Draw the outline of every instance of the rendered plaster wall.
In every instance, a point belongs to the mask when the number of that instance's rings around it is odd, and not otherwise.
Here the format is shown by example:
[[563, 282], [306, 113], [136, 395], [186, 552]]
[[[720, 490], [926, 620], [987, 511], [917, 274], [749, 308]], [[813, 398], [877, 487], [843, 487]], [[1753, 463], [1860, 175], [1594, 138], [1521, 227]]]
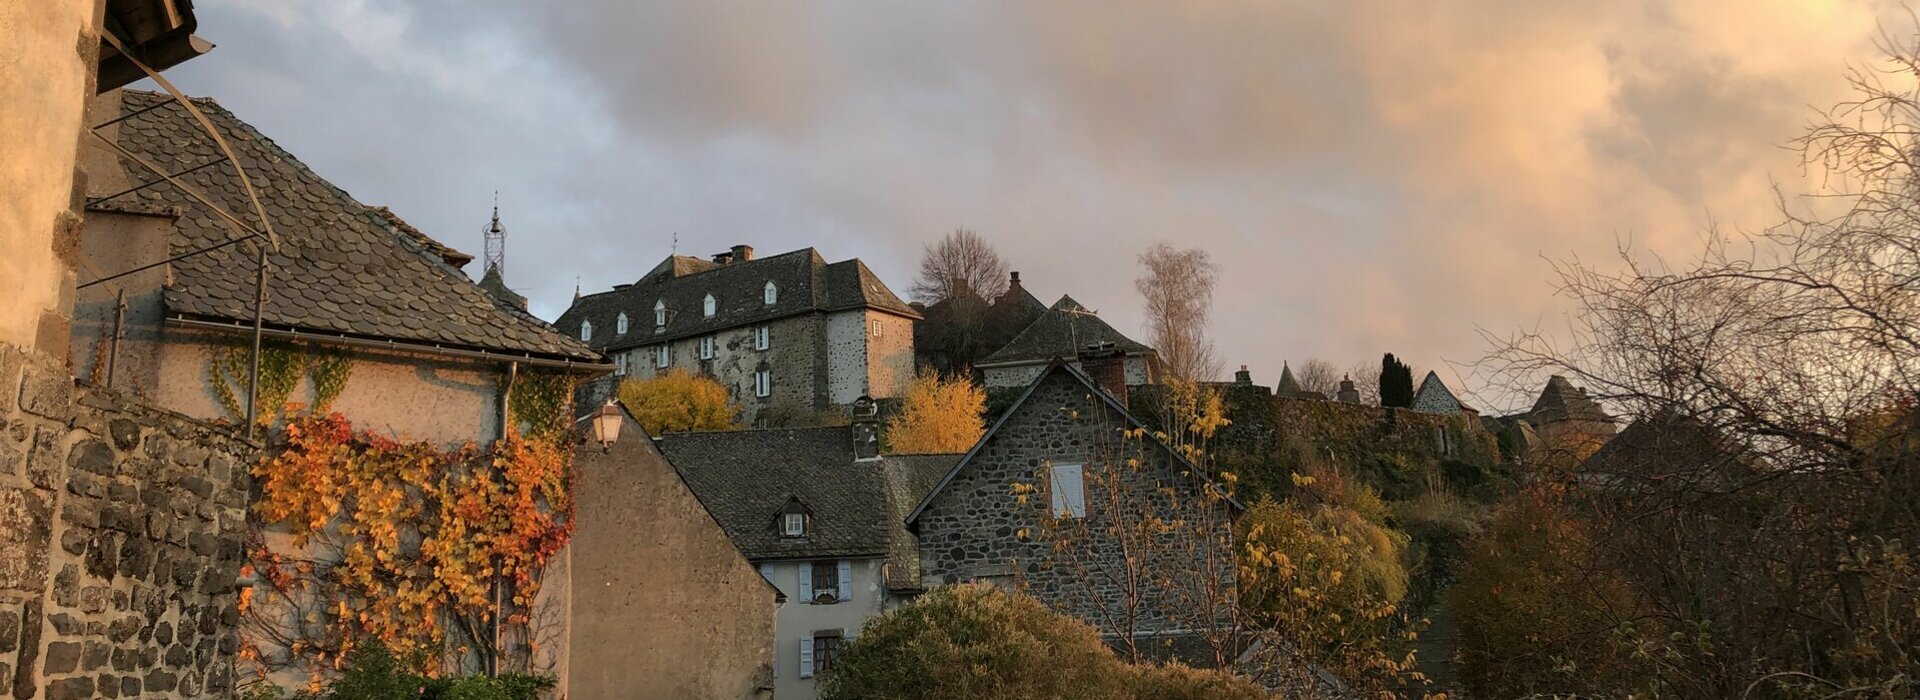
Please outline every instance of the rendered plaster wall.
[[[482, 445], [498, 437], [501, 368], [498, 364], [450, 360], [424, 355], [353, 350], [351, 375], [331, 409], [348, 417], [356, 430], [371, 431], [398, 439], [425, 440], [449, 447], [470, 441]], [[157, 349], [159, 370], [151, 385], [118, 384], [120, 388], [146, 393], [161, 405], [197, 418], [235, 420], [221, 404], [208, 372], [217, 350], [231, 348], [247, 352], [246, 339], [239, 334], [198, 331], [165, 326]], [[312, 381], [303, 375], [288, 401], [308, 405], [313, 401]], [[244, 404], [245, 380], [230, 385], [238, 401]]]
[[15, 698], [225, 698], [233, 687], [232, 660], [238, 646], [237, 578], [243, 552], [249, 479], [246, 467], [257, 455], [255, 447], [218, 427], [145, 405], [124, 394], [79, 386], [53, 358], [0, 344], [0, 546], [0, 695]]
[[868, 384], [867, 393], [874, 399], [901, 397], [914, 378], [915, 372], [913, 335], [914, 321], [906, 317], [875, 311], [867, 311], [868, 340], [866, 353]]
[[849, 404], [868, 391], [868, 350], [867, 345], [868, 325], [865, 311], [841, 311], [827, 315], [825, 326], [825, 357], [828, 364], [826, 394], [830, 402], [843, 405]]
[[811, 575], [812, 560], [762, 561], [758, 566], [763, 576], [777, 586], [788, 600], [780, 607], [773, 658], [775, 696], [776, 700], [803, 700], [817, 696], [817, 677], [801, 677], [801, 644], [816, 631], [839, 630], [848, 641], [857, 636], [867, 620], [887, 609], [887, 594], [882, 573], [883, 558], [851, 560], [852, 600], [827, 603], [814, 603], [808, 593], [809, 584], [804, 577]]
[[576, 530], [565, 557], [570, 561], [572, 595], [564, 694], [568, 697], [605, 698], [728, 700], [772, 697], [777, 594], [737, 549], [639, 427], [628, 420], [618, 441], [604, 454], [597, 446], [584, 447], [576, 456]]
[[93, 91], [100, 0], [35, 0], [0, 3], [0, 44], [8, 47], [0, 57], [0, 134], [5, 134], [5, 147], [0, 150], [0, 250], [0, 344], [36, 349], [58, 356], [65, 354], [64, 292], [71, 274], [59, 249], [69, 245], [80, 221], [75, 206], [76, 164], [89, 100]]

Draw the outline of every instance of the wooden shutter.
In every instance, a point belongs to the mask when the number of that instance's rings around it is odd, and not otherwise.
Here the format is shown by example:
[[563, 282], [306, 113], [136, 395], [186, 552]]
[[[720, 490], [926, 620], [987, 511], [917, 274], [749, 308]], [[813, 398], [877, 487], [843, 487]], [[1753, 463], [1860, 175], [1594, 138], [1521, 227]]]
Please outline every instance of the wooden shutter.
[[812, 569], [811, 562], [802, 561], [796, 565], [798, 585], [796, 589], [796, 595], [804, 602], [811, 602], [814, 595], [812, 584]]
[[801, 678], [813, 678], [813, 635], [809, 633], [799, 639], [800, 650], [798, 655], [799, 659], [799, 674]]
[[851, 561], [842, 559], [837, 562], [838, 570], [838, 601], [848, 601], [852, 600]]
[[774, 570], [774, 566], [770, 563], [763, 563], [758, 566], [759, 572], [766, 580], [777, 588], [777, 583], [773, 582]]

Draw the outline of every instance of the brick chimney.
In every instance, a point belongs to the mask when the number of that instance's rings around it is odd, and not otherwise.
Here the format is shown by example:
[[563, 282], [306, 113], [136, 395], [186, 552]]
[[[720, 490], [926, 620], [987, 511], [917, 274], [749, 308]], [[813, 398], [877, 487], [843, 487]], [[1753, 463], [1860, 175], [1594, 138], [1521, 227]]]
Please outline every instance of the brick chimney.
[[1112, 342], [1089, 343], [1079, 357], [1081, 369], [1103, 390], [1125, 405], [1129, 399], [1125, 373], [1125, 354], [1117, 349]]
[[746, 262], [752, 260], [754, 250], [752, 246], [745, 244], [737, 244], [732, 246], [730, 251], [732, 262]]

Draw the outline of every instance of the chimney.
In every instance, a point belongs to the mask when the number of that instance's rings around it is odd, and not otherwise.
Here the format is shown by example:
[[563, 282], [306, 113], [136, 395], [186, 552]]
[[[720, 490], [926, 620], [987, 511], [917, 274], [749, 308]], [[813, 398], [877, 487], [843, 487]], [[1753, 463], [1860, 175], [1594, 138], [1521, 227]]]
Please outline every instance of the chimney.
[[731, 247], [730, 254], [730, 258], [732, 262], [745, 262], [753, 260], [753, 247], [746, 244], [736, 244]]
[[857, 398], [851, 406], [851, 419], [850, 432], [853, 442], [852, 448], [856, 462], [879, 459], [879, 421], [877, 415], [877, 405], [872, 398], [864, 395]]
[[1336, 398], [1338, 402], [1356, 404], [1361, 403], [1361, 398], [1353, 381], [1351, 380], [1350, 375], [1345, 375], [1340, 384]]
[[1242, 364], [1235, 374], [1235, 384], [1244, 386], [1252, 384], [1251, 375], [1247, 365]]
[[731, 251], [718, 253], [711, 256], [712, 262], [722, 265], [726, 265], [732, 263], [733, 253]]
[[1081, 368], [1098, 386], [1116, 399], [1124, 406], [1128, 400], [1128, 392], [1125, 373], [1125, 354], [1118, 350], [1112, 342], [1089, 343], [1079, 357]]
[[1022, 288], [1020, 277], [1020, 273], [1017, 271], [1011, 271], [1008, 290], [1009, 293], [1020, 291]]

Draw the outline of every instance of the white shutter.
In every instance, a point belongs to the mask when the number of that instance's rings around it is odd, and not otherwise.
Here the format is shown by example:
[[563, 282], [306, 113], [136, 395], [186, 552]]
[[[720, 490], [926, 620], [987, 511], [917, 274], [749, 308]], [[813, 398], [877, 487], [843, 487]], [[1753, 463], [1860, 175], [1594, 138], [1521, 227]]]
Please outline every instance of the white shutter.
[[799, 639], [800, 648], [799, 653], [799, 674], [801, 678], [813, 678], [813, 636], [809, 633]]
[[838, 601], [848, 601], [852, 599], [851, 560], [839, 560], [837, 564], [838, 568]]
[[1052, 500], [1053, 513], [1057, 517], [1084, 517], [1085, 507], [1082, 466], [1077, 464], [1054, 465], [1051, 472]]
[[812, 602], [814, 595], [812, 587], [811, 562], [802, 561], [796, 565], [798, 586], [796, 592], [802, 602]]
[[770, 563], [763, 563], [758, 566], [759, 573], [770, 583], [774, 585], [777, 590], [777, 583], [773, 582], [774, 570], [774, 566]]

